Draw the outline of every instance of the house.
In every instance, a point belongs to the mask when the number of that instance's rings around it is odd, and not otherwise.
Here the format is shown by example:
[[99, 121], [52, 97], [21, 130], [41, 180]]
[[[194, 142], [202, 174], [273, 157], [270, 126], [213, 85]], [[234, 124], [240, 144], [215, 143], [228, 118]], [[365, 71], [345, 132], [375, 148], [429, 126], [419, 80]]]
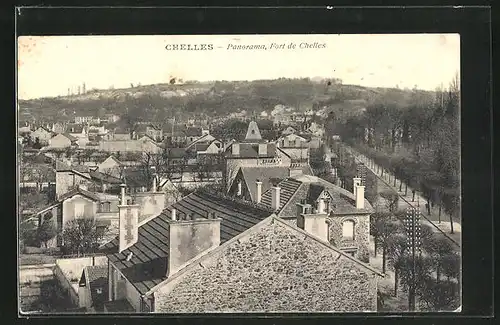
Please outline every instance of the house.
[[51, 130], [54, 133], [64, 133], [65, 129], [65, 125], [62, 123], [57, 122], [52, 125]]
[[103, 140], [99, 142], [99, 150], [112, 153], [138, 153], [143, 152], [156, 153], [160, 153], [162, 150], [161, 146], [152, 139], [147, 136], [145, 136], [137, 140]]
[[53, 149], [63, 149], [78, 146], [78, 142], [77, 144], [78, 139], [69, 134], [65, 133], [60, 133], [49, 139], [48, 148]]
[[281, 137], [277, 140], [277, 143], [278, 147], [283, 148], [300, 148], [307, 147], [307, 141], [305, 138], [294, 133], [290, 133]]
[[79, 138], [86, 137], [86, 133], [87, 134], [85, 126], [81, 124], [75, 124], [71, 123], [66, 125], [66, 132], [74, 137]]
[[[215, 140], [217, 140], [215, 137], [209, 134], [207, 134], [203, 136], [190, 143], [185, 147], [187, 151], [188, 150], [197, 144], [209, 144]], [[219, 140], [218, 140], [219, 142], [221, 141]]]
[[79, 281], [78, 293], [79, 303], [79, 307], [85, 307], [87, 311], [103, 312], [104, 308], [104, 304], [108, 297], [108, 269], [107, 265], [96, 265], [92, 266], [85, 266]]
[[42, 126], [41, 126], [31, 133], [31, 136], [34, 141], [35, 140], [38, 138], [40, 143], [43, 145], [47, 145], [48, 144], [50, 139], [54, 136], [54, 133], [48, 129]]
[[137, 206], [122, 204], [120, 208], [120, 224], [119, 235], [103, 247], [108, 256], [108, 301], [104, 303], [104, 312], [121, 312], [126, 311], [162, 313], [251, 312], [364, 312], [377, 310], [377, 282], [381, 274], [370, 266], [353, 257], [326, 241], [328, 228], [317, 223], [327, 214], [301, 213], [296, 225], [291, 225], [275, 215], [271, 209], [209, 192], [198, 190], [167, 208], [158, 216], [139, 222], [140, 213]]
[[297, 133], [297, 130], [291, 126], [286, 127], [282, 132], [283, 137], [284, 136]]
[[200, 127], [188, 127], [184, 132], [187, 143], [190, 143], [204, 136], [203, 129]]
[[156, 141], [162, 141], [163, 139], [163, 129], [158, 125], [147, 125], [146, 129], [145, 134]]
[[118, 178], [121, 177], [121, 171], [124, 166], [124, 164], [115, 157], [111, 155], [98, 165], [98, 170], [101, 172]]
[[131, 131], [127, 128], [118, 127], [113, 130], [114, 131], [110, 135], [108, 140], [130, 140], [132, 139], [131, 135]]
[[75, 124], [79, 124], [80, 125], [84, 124], [89, 123], [94, 120], [94, 117], [92, 116], [75, 116], [74, 121]]
[[[286, 220], [293, 224], [297, 222], [297, 209], [327, 215], [325, 222], [329, 223], [329, 234], [328, 241], [348, 253], [361, 260], [368, 261], [370, 216], [374, 211], [372, 206], [364, 196], [364, 188], [361, 184], [361, 178], [354, 178], [354, 194], [348, 191], [315, 176], [302, 174], [290, 177], [278, 182], [263, 194], [261, 198], [256, 200], [276, 212], [277, 216]], [[263, 186], [256, 182], [255, 187]], [[261, 192], [256, 190], [257, 194]]]

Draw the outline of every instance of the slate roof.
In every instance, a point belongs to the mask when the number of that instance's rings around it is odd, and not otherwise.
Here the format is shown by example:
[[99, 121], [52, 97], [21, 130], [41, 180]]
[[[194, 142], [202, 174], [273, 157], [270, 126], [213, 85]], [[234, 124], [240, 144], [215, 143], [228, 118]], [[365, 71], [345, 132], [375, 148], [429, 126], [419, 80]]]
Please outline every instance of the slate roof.
[[[216, 216], [221, 219], [220, 234], [221, 243], [225, 242], [255, 225], [271, 215], [271, 211], [264, 206], [260, 207], [243, 201], [239, 201], [202, 191], [197, 191], [185, 197], [167, 208], [158, 216], [138, 227], [138, 242], [122, 252], [118, 254], [118, 237], [103, 246], [103, 251], [108, 253], [108, 258], [138, 290], [142, 295], [166, 279], [169, 251], [169, 226], [172, 208], [177, 209], [177, 216], [181, 220], [184, 216], [194, 214], [194, 219], [205, 219], [210, 213], [215, 212]], [[132, 257], [129, 262], [126, 259], [129, 253], [133, 253]]]
[[285, 167], [240, 167], [241, 172], [251, 196], [252, 201], [256, 201], [256, 181], [259, 180], [262, 182], [262, 193], [265, 193], [272, 185], [271, 178], [282, 179], [286, 179], [289, 175], [289, 169]]
[[[292, 178], [288, 178], [278, 183], [281, 189], [280, 194], [280, 203], [279, 210], [281, 210], [284, 206], [292, 197], [302, 184], [303, 183]], [[268, 189], [262, 196], [262, 204], [267, 205], [265, 206], [271, 207], [272, 203], [272, 191]]]
[[[356, 209], [354, 194], [348, 191], [326, 181], [318, 177], [309, 175], [300, 175], [285, 179], [278, 184], [281, 188], [280, 197], [280, 210], [292, 200], [298, 202], [305, 199], [310, 203], [313, 198], [318, 196], [321, 192], [321, 188], [328, 191], [328, 193], [333, 197], [333, 214], [345, 214], [368, 213], [373, 212], [373, 208], [367, 199], [365, 199], [365, 209]], [[262, 203], [270, 208], [272, 191], [268, 190], [262, 195]], [[294, 197], [294, 194], [302, 187], [306, 187], [304, 193], [305, 193], [304, 197]]]
[[226, 153], [229, 157], [242, 158], [272, 158], [277, 156], [277, 148], [275, 143], [267, 143], [267, 155], [258, 155], [258, 143], [249, 143], [239, 142], [239, 155], [232, 155], [232, 146], [229, 146]]
[[195, 145], [195, 149], [197, 152], [202, 151], [206, 151], [206, 149], [211, 145], [209, 144], [204, 143], [200, 143]]

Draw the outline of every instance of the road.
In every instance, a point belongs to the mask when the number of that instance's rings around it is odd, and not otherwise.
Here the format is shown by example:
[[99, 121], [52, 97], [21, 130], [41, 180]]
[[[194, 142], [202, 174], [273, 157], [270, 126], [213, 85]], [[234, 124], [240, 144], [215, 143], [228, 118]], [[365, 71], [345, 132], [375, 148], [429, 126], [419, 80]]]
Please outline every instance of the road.
[[[408, 187], [407, 195], [405, 195], [405, 190], [406, 184], [400, 180], [396, 179], [396, 186], [394, 186], [394, 175], [385, 171], [382, 177], [382, 167], [379, 166], [371, 159], [351, 148], [346, 146], [347, 151], [353, 155], [357, 161], [361, 162], [387, 186], [397, 192], [400, 198], [399, 208], [414, 207], [420, 206], [422, 209], [422, 223], [429, 225], [434, 232], [449, 239], [453, 244], [454, 247], [459, 253], [461, 245], [461, 225], [459, 222], [453, 221], [453, 233], [451, 233], [451, 224], [448, 217], [443, 213], [439, 218], [438, 206], [434, 206], [431, 210], [430, 216], [424, 208], [423, 208], [426, 201], [420, 193], [415, 192], [415, 201], [412, 200], [412, 188]], [[402, 182], [402, 191], [399, 191], [399, 187]]]

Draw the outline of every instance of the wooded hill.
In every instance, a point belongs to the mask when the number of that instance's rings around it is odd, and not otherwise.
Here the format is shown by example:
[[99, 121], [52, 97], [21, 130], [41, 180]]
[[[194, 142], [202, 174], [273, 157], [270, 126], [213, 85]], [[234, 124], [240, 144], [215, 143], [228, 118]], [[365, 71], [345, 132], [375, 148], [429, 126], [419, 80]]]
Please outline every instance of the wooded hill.
[[[339, 115], [359, 113], [368, 105], [380, 100], [387, 100], [404, 103], [409, 101], [413, 91], [393, 88], [370, 88], [353, 85], [343, 85], [334, 80], [289, 79], [281, 78], [273, 80], [194, 82], [189, 81], [182, 84], [163, 84], [136, 86], [124, 89], [92, 90], [80, 95], [54, 97], [19, 101], [21, 116], [30, 116], [36, 119], [55, 120], [71, 119], [75, 116], [103, 116], [107, 113], [121, 114], [138, 114], [144, 120], [162, 121], [174, 115], [179, 118], [187, 116], [206, 116], [210, 117], [221, 116], [244, 110], [250, 114], [259, 114], [263, 111], [270, 111], [278, 104], [295, 107], [300, 111], [325, 107], [336, 110]], [[431, 97], [433, 92], [420, 92]]]

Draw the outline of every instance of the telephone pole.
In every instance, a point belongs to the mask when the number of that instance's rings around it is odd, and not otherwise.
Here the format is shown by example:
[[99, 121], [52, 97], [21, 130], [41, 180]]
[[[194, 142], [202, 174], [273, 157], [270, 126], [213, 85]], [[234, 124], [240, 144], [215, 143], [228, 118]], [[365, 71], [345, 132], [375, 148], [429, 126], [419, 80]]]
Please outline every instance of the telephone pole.
[[420, 208], [408, 207], [406, 211], [405, 225], [407, 236], [407, 242], [409, 249], [407, 252], [409, 253], [411, 260], [411, 277], [410, 281], [408, 303], [410, 311], [415, 311], [416, 307], [416, 299], [417, 269], [417, 253], [419, 258], [421, 255], [421, 228], [420, 217], [421, 215]]

